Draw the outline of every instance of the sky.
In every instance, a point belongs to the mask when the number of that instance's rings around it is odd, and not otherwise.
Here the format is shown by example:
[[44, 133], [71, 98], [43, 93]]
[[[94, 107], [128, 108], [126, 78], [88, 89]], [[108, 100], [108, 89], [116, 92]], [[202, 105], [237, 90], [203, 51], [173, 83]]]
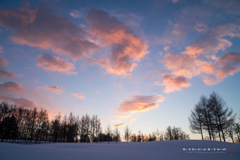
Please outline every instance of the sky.
[[91, 0], [85, 1], [77, 0], [69, 1], [65, 0], [5, 1], [0, 0], [0, 101], [6, 101], [10, 103], [31, 108], [35, 107], [47, 109], [49, 114], [52, 118], [60, 112], [62, 115], [72, 113], [77, 116], [96, 114], [101, 119], [103, 132], [108, 124], [112, 127], [117, 126], [122, 134], [127, 124], [135, 134], [140, 130], [147, 134], [157, 130], [165, 131], [167, 126], [181, 127], [193, 139], [201, 139], [200, 135], [192, 134], [189, 129], [188, 117], [201, 95], [209, 96], [215, 90], [226, 102], [228, 107], [233, 109], [239, 115], [240, 102], [239, 95], [240, 87], [239, 83], [240, 77], [240, 2], [236, 0], [161, 0], [103, 1]]

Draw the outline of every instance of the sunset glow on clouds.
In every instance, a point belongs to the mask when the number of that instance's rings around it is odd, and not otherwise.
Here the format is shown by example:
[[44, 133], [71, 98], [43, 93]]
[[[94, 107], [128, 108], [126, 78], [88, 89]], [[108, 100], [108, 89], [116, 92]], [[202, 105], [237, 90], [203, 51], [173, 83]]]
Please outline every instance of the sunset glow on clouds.
[[[231, 107], [235, 108], [239, 107], [239, 100], [235, 95], [239, 95], [240, 63], [240, 28], [239, 13], [240, 3], [236, 0], [207, 1], [203, 0], [190, 2], [181, 0], [163, 1], [107, 1], [103, 3], [93, 0], [83, 3], [76, 1], [54, 1], [50, 3], [43, 1], [30, 1], [22, 1], [12, 2], [4, 1], [0, 5], [0, 101], [6, 101], [10, 103], [31, 108], [36, 107], [40, 108], [44, 104], [54, 118], [54, 113], [68, 114], [70, 112], [80, 116], [87, 113], [96, 114], [103, 120], [103, 129], [109, 122], [114, 122], [111, 126], [119, 127], [128, 124], [134, 126], [136, 131], [151, 121], [156, 126], [164, 128], [168, 125], [174, 125], [179, 121], [174, 118], [163, 124], [159, 122], [169, 118], [169, 114], [175, 117], [189, 112], [195, 104], [200, 95], [215, 91], [224, 96]], [[183, 126], [188, 130], [188, 120], [182, 117]]]
[[44, 88], [53, 92], [60, 93], [64, 92], [60, 89], [59, 88], [58, 86], [49, 86], [47, 85], [43, 87], [46, 87]]
[[81, 93], [72, 93], [72, 95], [77, 97], [83, 99], [85, 98], [83, 94]]
[[121, 123], [116, 125], [115, 124], [113, 128], [115, 128], [129, 124], [135, 121], [137, 119], [134, 118], [129, 121], [124, 123]]
[[131, 97], [133, 98], [130, 100], [125, 101], [122, 103], [121, 104], [119, 108], [118, 107], [119, 112], [133, 112], [131, 113], [140, 112], [144, 112], [148, 110], [152, 109], [158, 106], [157, 102], [163, 102], [164, 97], [160, 95], [156, 96], [146, 96], [136, 95]]

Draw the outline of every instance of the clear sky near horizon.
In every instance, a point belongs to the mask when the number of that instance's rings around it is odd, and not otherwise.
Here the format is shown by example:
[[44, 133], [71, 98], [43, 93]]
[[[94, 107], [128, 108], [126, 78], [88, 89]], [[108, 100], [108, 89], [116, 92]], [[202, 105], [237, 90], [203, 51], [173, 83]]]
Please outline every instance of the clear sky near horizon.
[[61, 0], [15, 1], [11, 0], [5, 1], [0, 0], [0, 100], [15, 104], [20, 106], [46, 108], [52, 117], [60, 112], [67, 115], [72, 111], [74, 115], [95, 114], [101, 119], [103, 131], [109, 123], [112, 127], [117, 124], [122, 134], [126, 124], [136, 133], [140, 130], [147, 134], [157, 130], [164, 131], [168, 125], [180, 127], [194, 139], [200, 139], [200, 135], [192, 134], [189, 130], [188, 117], [195, 104], [199, 101], [201, 95], [208, 95], [214, 91], [224, 98], [228, 107], [232, 108], [239, 115], [240, 102], [239, 95], [240, 87], [239, 83], [240, 77], [240, 1], [234, 0], [143, 0], [101, 1]]

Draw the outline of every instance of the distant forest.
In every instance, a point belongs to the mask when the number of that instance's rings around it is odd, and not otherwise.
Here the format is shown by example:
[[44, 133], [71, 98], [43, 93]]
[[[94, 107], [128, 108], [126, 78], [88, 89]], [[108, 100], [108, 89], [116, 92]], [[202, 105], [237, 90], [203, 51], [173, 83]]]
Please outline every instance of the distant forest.
[[233, 143], [235, 142], [240, 143], [240, 123], [235, 122], [236, 118], [236, 114], [233, 114], [233, 110], [229, 108], [223, 98], [216, 93], [214, 91], [213, 93], [211, 93], [209, 99], [205, 96], [201, 96], [199, 101], [195, 106], [191, 113], [190, 117], [188, 118], [190, 123], [190, 129], [192, 133], [201, 134], [202, 141], [203, 140], [212, 140], [214, 141], [217, 140], [226, 142], [226, 138], [230, 138]]
[[[23, 143], [27, 143], [60, 142], [81, 142], [79, 143], [108, 142], [115, 141], [116, 143], [120, 141], [133, 142], [159, 141], [166, 140], [186, 140], [190, 139], [189, 135], [184, 132], [180, 127], [175, 127], [168, 126], [164, 132], [160, 132], [157, 130], [149, 134], [144, 134], [140, 131], [137, 133], [132, 133], [129, 127], [127, 125], [122, 136], [117, 128], [111, 128], [109, 124], [105, 130], [101, 126], [101, 121], [95, 114], [91, 117], [87, 114], [81, 117], [75, 116], [71, 113], [68, 115], [63, 116], [59, 113], [54, 119], [50, 120], [47, 110], [37, 110], [37, 108], [31, 109], [13, 105], [3, 102], [0, 105], [0, 142]], [[227, 107], [226, 103], [217, 93], [213, 92], [209, 98], [202, 96], [191, 112], [190, 118], [188, 117], [190, 124], [190, 130], [192, 133], [201, 134], [202, 140], [216, 140], [225, 141], [229, 138], [234, 142], [240, 143], [240, 124], [235, 122], [236, 116], [231, 109]]]
[[22, 107], [18, 107], [14, 105], [9, 105], [8, 103], [2, 102], [0, 105], [0, 136], [1, 142], [24, 143], [32, 143], [55, 142], [79, 142], [83, 143], [96, 142], [106, 142], [115, 141], [116, 143], [125, 139], [125, 141], [138, 142], [152, 141], [171, 140], [178, 140], [189, 139], [189, 135], [188, 135], [178, 127], [167, 127], [166, 132], [161, 132], [157, 131], [147, 135], [140, 131], [136, 134], [131, 132], [127, 125], [122, 136], [117, 128], [111, 128], [109, 124], [103, 132], [100, 119], [95, 114], [91, 117], [87, 114], [80, 118], [75, 116], [71, 113], [62, 117], [61, 114], [57, 115], [54, 119], [50, 120], [47, 110], [42, 109], [38, 112], [37, 108], [31, 109], [26, 108]]

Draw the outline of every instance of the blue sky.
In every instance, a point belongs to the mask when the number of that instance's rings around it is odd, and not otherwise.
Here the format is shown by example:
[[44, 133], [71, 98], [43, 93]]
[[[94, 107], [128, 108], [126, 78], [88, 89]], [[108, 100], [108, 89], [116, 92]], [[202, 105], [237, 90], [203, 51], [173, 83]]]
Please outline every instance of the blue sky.
[[140, 130], [147, 134], [157, 129], [164, 131], [168, 125], [180, 127], [189, 134], [191, 138], [199, 139], [201, 136], [190, 133], [188, 118], [191, 110], [198, 101], [201, 95], [208, 95], [214, 91], [224, 98], [228, 106], [239, 114], [240, 50], [239, 43], [240, 39], [239, 1], [230, 0], [212, 1], [203, 0], [199, 1], [173, 0], [153, 1], [65, 1], [61, 0], [55, 1], [41, 1], [4, 1], [0, 3], [0, 84], [0, 100], [27, 107], [46, 108], [52, 117], [60, 112], [67, 115], [72, 111], [74, 115], [97, 114], [102, 121], [103, 131], [109, 123], [112, 127], [118, 125], [121, 132], [127, 123], [134, 133]]

